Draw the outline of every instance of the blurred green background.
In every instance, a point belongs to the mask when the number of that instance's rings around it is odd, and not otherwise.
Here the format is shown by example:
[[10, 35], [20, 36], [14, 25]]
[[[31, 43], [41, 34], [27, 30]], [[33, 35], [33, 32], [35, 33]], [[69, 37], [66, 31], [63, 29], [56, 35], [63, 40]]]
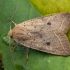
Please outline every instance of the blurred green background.
[[[14, 11], [16, 8], [17, 7], [16, 13], [15, 13], [13, 17], [13, 21], [17, 23], [17, 24], [29, 19], [38, 17], [43, 16], [49, 14], [61, 12], [70, 12], [70, 0], [0, 0], [0, 58], [2, 62], [2, 63], [4, 66], [4, 70], [70, 70], [70, 56], [66, 57], [53, 55], [51, 54], [45, 53], [38, 51], [30, 49], [29, 50], [29, 57], [27, 62], [26, 57], [26, 48], [23, 47], [17, 44], [14, 46], [16, 47], [13, 47], [12, 43], [13, 45], [13, 41], [11, 41], [11, 45], [9, 48], [8, 30], [9, 32], [10, 26], [10, 21], [9, 21], [11, 18], [14, 12]], [[69, 41], [70, 39], [70, 29], [67, 34]], [[17, 47], [16, 48], [15, 50], [17, 51], [14, 51], [13, 52], [13, 48]], [[0, 70], [2, 70], [2, 65], [0, 65]], [[12, 27], [14, 27], [13, 25]]]

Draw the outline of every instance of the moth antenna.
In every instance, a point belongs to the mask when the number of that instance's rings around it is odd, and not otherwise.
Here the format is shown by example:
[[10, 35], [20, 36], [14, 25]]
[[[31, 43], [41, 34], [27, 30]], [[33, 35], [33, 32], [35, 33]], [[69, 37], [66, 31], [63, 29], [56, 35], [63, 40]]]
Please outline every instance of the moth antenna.
[[11, 47], [10, 46], [11, 46], [10, 42], [11, 44], [11, 39], [9, 35], [9, 37], [9, 47], [11, 54], [13, 61], [13, 62], [15, 66], [14, 58], [12, 54]]
[[[17, 24], [12, 20], [14, 15], [15, 15], [15, 14], [17, 10], [18, 4], [13, 14], [11, 19], [9, 20], [11, 21], [10, 26], [10, 32], [12, 30], [11, 23], [13, 23], [16, 27]], [[10, 46], [11, 46], [11, 37], [9, 35], [9, 46], [10, 50], [13, 60], [14, 63], [14, 59], [12, 53]], [[14, 64], [15, 66], [15, 63]]]
[[[10, 46], [10, 35], [9, 37], [9, 48]], [[11, 30], [11, 22], [10, 24], [10, 32]]]
[[18, 6], [18, 3], [16, 7], [16, 8], [10, 20], [12, 24], [13, 23], [16, 27], [17, 24], [12, 20], [17, 10]]
[[[9, 47], [10, 51], [13, 61], [13, 62], [15, 66], [14, 58], [12, 54], [11, 47], [11, 37], [9, 35]], [[10, 31], [11, 29], [11, 22], [10, 24]]]
[[10, 31], [11, 29], [11, 22], [10, 24]]

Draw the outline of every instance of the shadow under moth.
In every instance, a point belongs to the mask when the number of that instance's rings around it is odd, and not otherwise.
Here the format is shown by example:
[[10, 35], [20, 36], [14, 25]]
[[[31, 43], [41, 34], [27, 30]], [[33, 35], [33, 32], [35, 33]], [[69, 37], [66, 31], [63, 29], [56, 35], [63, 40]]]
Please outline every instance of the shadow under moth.
[[14, 28], [13, 29], [9, 31], [9, 35], [11, 38], [12, 36], [14, 40], [18, 43], [29, 48], [35, 49], [40, 51], [53, 54], [66, 56], [69, 55], [70, 55], [70, 43], [66, 35], [67, 32], [70, 27], [70, 13], [57, 13], [59, 14], [55, 14], [47, 16], [36, 18], [22, 22], [21, 24], [16, 24]]

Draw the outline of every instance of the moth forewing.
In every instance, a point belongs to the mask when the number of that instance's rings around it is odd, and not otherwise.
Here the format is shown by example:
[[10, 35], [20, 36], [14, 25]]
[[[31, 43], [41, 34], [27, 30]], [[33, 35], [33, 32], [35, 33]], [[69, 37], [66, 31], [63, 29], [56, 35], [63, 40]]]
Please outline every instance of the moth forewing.
[[9, 33], [10, 37], [12, 34], [12, 36], [16, 42], [17, 42], [22, 45], [27, 47], [30, 48], [45, 52], [58, 55], [70, 55], [70, 51], [69, 53], [70, 48], [70, 44], [68, 40], [66, 35], [65, 34], [68, 30], [70, 26], [70, 20], [69, 16], [70, 18], [70, 13], [59, 13], [57, 14], [56, 14], [48, 16], [37, 18], [33, 19], [23, 22], [20, 24], [16, 25], [12, 31], [10, 32]]

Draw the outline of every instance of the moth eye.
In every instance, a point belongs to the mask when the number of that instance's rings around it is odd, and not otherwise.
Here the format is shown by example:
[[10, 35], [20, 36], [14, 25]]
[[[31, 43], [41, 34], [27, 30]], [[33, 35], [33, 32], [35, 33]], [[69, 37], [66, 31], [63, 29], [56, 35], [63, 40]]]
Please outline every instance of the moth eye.
[[49, 46], [50, 44], [50, 42], [45, 43]]
[[49, 23], [48, 21], [47, 25], [51, 25], [50, 21]]
[[12, 38], [13, 38], [13, 36], [9, 36]]

